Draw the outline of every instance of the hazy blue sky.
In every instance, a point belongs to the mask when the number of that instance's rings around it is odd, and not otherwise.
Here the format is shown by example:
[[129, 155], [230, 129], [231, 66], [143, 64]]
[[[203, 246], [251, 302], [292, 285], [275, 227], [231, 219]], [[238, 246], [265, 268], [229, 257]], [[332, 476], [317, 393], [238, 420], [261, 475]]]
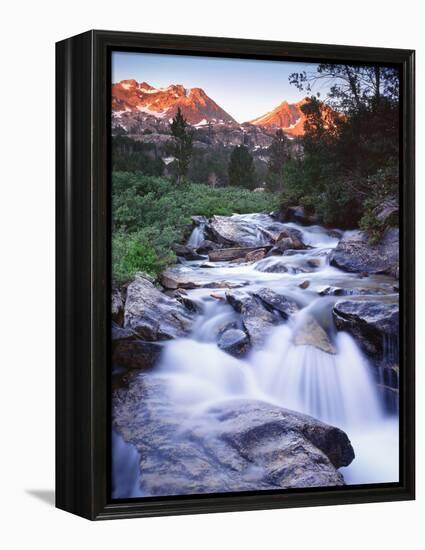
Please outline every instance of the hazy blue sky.
[[[139, 82], [145, 81], [155, 87], [165, 87], [171, 84], [182, 84], [187, 88], [200, 87], [216, 102], [239, 122], [244, 122], [260, 116], [273, 109], [284, 100], [295, 103], [306, 95], [288, 82], [289, 74], [306, 69], [314, 69], [314, 64], [272, 61], [232, 59], [190, 56], [120, 52], [114, 52], [112, 59], [112, 81], [116, 82], [126, 79], [134, 79]], [[327, 89], [321, 89], [322, 96], [326, 93]]]

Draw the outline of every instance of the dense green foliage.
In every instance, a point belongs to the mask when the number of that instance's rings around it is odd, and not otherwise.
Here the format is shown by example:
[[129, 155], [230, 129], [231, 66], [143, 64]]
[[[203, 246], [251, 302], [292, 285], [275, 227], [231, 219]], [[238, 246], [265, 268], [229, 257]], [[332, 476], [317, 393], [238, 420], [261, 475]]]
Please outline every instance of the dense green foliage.
[[232, 187], [216, 188], [200, 184], [188, 184], [182, 188], [177, 186], [171, 179], [156, 177], [148, 177], [139, 173], [115, 172], [112, 179], [113, 241], [113, 278], [122, 282], [128, 280], [139, 270], [156, 275], [167, 265], [175, 261], [173, 246], [176, 242], [181, 242], [191, 221], [191, 215], [203, 215], [209, 217], [215, 214], [222, 215], [230, 215], [234, 213], [267, 212], [277, 207], [277, 198], [268, 192], [254, 193], [244, 189]]
[[229, 180], [229, 185], [237, 187], [243, 187], [249, 189], [254, 189], [256, 186], [256, 179], [255, 168], [253, 158], [245, 145], [239, 145], [234, 148], [231, 154], [228, 170]]
[[399, 140], [399, 127], [398, 74], [395, 69], [321, 64], [315, 73], [309, 74], [304, 73], [291, 75], [291, 81], [301, 89], [311, 90], [315, 82], [324, 78], [332, 78], [334, 83], [329, 94], [329, 103], [343, 115], [331, 115], [327, 110], [323, 116], [323, 103], [314, 96], [301, 107], [306, 118], [304, 126], [305, 134], [302, 140], [304, 153], [301, 158], [291, 160], [284, 165], [284, 190], [281, 197], [282, 205], [301, 204], [310, 213], [316, 213], [324, 223], [344, 227], [362, 227], [377, 236], [376, 210], [383, 201], [397, 200]]

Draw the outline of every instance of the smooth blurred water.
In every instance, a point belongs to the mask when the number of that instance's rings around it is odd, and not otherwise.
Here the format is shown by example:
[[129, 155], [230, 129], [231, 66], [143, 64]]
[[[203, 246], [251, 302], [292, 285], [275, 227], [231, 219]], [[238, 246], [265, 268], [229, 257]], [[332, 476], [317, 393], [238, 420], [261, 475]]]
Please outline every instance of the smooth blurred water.
[[[262, 237], [262, 230], [271, 224], [300, 231], [304, 242], [313, 248], [292, 252], [288, 255], [266, 258], [250, 265], [223, 262], [217, 267], [201, 268], [202, 262], [187, 262], [182, 269], [208, 280], [244, 281], [242, 292], [267, 287], [297, 301], [302, 310], [288, 320], [272, 329], [262, 349], [252, 351], [247, 357], [239, 360], [220, 350], [216, 344], [220, 331], [228, 324], [240, 325], [237, 313], [224, 301], [217, 300], [217, 296], [224, 296], [226, 290], [206, 288], [187, 291], [190, 297], [201, 300], [204, 306], [191, 336], [167, 343], [161, 360], [154, 374], [167, 380], [174, 406], [187, 411], [188, 416], [197, 415], [216, 403], [237, 398], [248, 398], [261, 400], [307, 414], [343, 429], [351, 440], [356, 456], [352, 464], [341, 470], [347, 484], [361, 484], [398, 481], [398, 417], [389, 415], [385, 412], [372, 371], [377, 366], [371, 366], [350, 334], [335, 331], [331, 313], [334, 302], [339, 298], [317, 296], [318, 289], [325, 285], [358, 286], [359, 280], [355, 274], [346, 273], [329, 265], [328, 255], [339, 239], [320, 226], [303, 227], [296, 224], [278, 224], [265, 214], [232, 216], [245, 226], [252, 225], [252, 233]], [[328, 353], [313, 345], [296, 345], [296, 335], [311, 316], [319, 323], [334, 347], [335, 353]], [[384, 277], [375, 276], [361, 282], [372, 293], [388, 284]], [[188, 243], [189, 247], [202, 241], [201, 228], [195, 227]], [[289, 271], [282, 273], [271, 273], [263, 270], [280, 261]], [[310, 283], [307, 289], [300, 289], [299, 284], [306, 280]]]

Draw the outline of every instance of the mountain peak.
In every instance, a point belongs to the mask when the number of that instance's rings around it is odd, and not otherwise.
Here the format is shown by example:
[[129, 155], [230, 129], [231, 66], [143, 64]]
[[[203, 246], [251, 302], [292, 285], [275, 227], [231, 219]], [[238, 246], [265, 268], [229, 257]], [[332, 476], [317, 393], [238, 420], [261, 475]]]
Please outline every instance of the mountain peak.
[[188, 89], [182, 84], [171, 84], [165, 88], [155, 88], [145, 82], [139, 84], [134, 80], [123, 80], [112, 85], [112, 110], [116, 112], [124, 111], [135, 112], [141, 112], [161, 118], [172, 118], [180, 107], [183, 115], [190, 124], [196, 124], [210, 122], [220, 122], [235, 123], [236, 121], [206, 94], [202, 88], [194, 88]]
[[[288, 135], [295, 137], [304, 135], [304, 123], [306, 118], [301, 108], [305, 104], [310, 101], [310, 97], [306, 97], [295, 103], [288, 103], [288, 101], [284, 101], [271, 111], [251, 121], [250, 124], [272, 129], [281, 129]], [[321, 109], [323, 118], [326, 119], [327, 123], [332, 123], [331, 119], [337, 114], [328, 106], [321, 102]]]

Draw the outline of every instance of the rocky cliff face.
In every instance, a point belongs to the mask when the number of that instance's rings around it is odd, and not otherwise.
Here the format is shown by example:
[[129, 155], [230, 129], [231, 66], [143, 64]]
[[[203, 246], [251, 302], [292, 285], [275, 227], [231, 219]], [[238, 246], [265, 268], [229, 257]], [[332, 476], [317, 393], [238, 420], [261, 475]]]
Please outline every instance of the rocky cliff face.
[[191, 125], [204, 124], [209, 122], [222, 123], [231, 123], [236, 121], [206, 94], [201, 88], [186, 89], [182, 84], [172, 84], [165, 88], [155, 88], [145, 82], [139, 83], [134, 80], [124, 80], [112, 85], [112, 110], [116, 113], [125, 112], [149, 114], [167, 121], [175, 115], [179, 107], [183, 115]]
[[[289, 103], [285, 100], [273, 110], [251, 121], [250, 124], [271, 129], [281, 129], [289, 136], [295, 137], [304, 135], [304, 124], [306, 117], [302, 110], [302, 106], [308, 102], [308, 98], [305, 98], [296, 103]], [[335, 119], [338, 115], [330, 107], [321, 102], [321, 111], [322, 117], [326, 125], [330, 126], [335, 123]]]

